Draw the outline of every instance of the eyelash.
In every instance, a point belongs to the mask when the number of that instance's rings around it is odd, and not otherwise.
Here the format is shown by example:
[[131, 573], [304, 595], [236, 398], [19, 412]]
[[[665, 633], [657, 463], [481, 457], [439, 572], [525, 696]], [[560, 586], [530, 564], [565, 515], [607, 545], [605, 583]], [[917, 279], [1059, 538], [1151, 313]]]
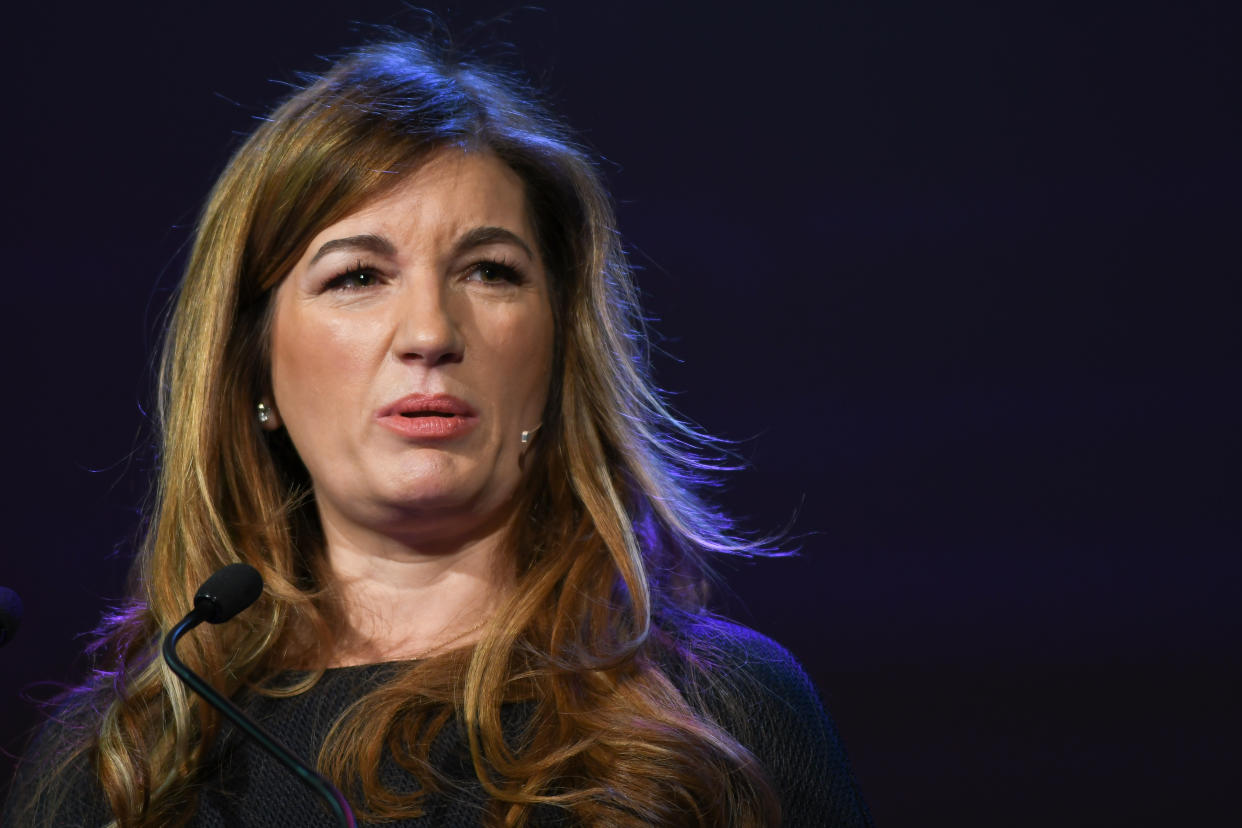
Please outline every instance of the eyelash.
[[378, 276], [374, 267], [358, 260], [355, 265], [331, 278], [324, 285], [324, 291], [336, 290], [344, 291], [365, 289], [371, 285], [350, 284], [350, 278], [365, 277], [378, 281]]
[[[328, 280], [324, 285], [324, 291], [347, 291], [367, 289], [379, 281], [380, 276], [377, 268], [359, 260], [352, 267], [339, 273]], [[527, 279], [520, 268], [500, 258], [479, 260], [470, 265], [465, 271], [468, 276], [477, 272], [491, 271], [496, 278], [492, 279], [478, 279], [484, 284], [495, 284], [503, 282], [515, 285], [522, 285]], [[351, 281], [360, 277], [370, 278], [374, 282], [367, 284], [357, 284]]]
[[491, 270], [497, 278], [493, 280], [479, 280], [486, 284], [494, 284], [500, 282], [505, 282], [515, 285], [520, 285], [526, 282], [525, 275], [519, 267], [500, 258], [494, 259], [484, 259], [471, 264], [466, 272], [472, 274], [485, 270]]

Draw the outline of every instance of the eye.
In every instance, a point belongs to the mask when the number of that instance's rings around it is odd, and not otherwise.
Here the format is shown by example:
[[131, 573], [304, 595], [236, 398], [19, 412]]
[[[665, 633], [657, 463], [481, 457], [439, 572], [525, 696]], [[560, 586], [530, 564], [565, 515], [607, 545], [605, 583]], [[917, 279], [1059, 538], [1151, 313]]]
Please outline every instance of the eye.
[[346, 291], [363, 289], [372, 287], [380, 283], [380, 276], [373, 268], [359, 261], [351, 268], [335, 276], [326, 282], [322, 288], [326, 291], [341, 290]]
[[476, 263], [470, 267], [467, 273], [467, 279], [488, 284], [498, 284], [503, 283], [520, 284], [525, 281], [523, 274], [516, 267], [500, 261], [490, 260], [485, 260]]

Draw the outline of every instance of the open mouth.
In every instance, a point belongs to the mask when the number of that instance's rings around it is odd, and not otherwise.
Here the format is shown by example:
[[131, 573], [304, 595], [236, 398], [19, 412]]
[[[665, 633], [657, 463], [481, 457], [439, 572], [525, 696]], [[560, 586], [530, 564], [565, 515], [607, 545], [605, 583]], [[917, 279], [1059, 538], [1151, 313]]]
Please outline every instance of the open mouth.
[[464, 401], [446, 394], [420, 394], [408, 395], [379, 410], [376, 415], [380, 424], [405, 438], [419, 442], [449, 440], [464, 436], [479, 424], [479, 415]]

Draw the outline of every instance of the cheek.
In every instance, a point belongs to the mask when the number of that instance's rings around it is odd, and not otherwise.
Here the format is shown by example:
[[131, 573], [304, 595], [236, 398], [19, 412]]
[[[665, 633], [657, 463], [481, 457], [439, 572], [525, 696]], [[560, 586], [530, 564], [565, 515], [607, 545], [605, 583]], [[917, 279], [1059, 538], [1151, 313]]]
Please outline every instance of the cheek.
[[508, 327], [504, 335], [493, 342], [496, 355], [494, 362], [500, 374], [499, 379], [509, 399], [521, 403], [512, 407], [514, 413], [524, 421], [523, 425], [530, 425], [527, 420], [540, 417], [548, 392], [552, 363], [553, 342], [551, 314], [543, 318], [532, 319], [527, 317]]
[[[277, 405], [285, 419], [298, 419], [300, 412], [313, 411], [343, 413], [342, 397], [351, 396], [349, 389], [364, 375], [363, 368], [370, 356], [373, 334], [363, 320], [329, 319], [304, 311], [287, 313], [275, 320], [272, 336], [272, 383]], [[299, 410], [285, 411], [288, 405], [294, 405]]]

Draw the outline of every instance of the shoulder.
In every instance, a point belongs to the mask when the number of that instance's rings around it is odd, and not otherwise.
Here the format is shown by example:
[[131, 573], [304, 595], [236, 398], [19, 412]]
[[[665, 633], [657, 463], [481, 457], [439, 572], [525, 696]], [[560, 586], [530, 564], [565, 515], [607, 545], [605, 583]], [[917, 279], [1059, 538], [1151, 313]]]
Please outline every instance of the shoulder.
[[36, 826], [101, 826], [111, 822], [111, 815], [85, 747], [99, 720], [96, 710], [80, 696], [55, 706], [19, 761], [0, 814], [0, 828], [32, 828]]
[[797, 696], [810, 694], [818, 702], [813, 686], [796, 658], [783, 646], [759, 632], [719, 616], [699, 615], [682, 627], [679, 637], [696, 660], [720, 678], [733, 678], [756, 685], [757, 689], [769, 691], [780, 698], [787, 691]]
[[763, 767], [780, 796], [785, 825], [867, 826], [872, 823], [858, 790], [836, 726], [825, 709], [819, 693], [795, 657], [786, 648], [761, 633], [720, 617], [703, 615], [682, 624], [676, 634], [690, 664], [681, 669], [683, 690], [689, 701], [746, 747]]
[[715, 711], [728, 715], [728, 709], [741, 703], [747, 720], [757, 710], [776, 719], [819, 720], [827, 717], [818, 692], [798, 661], [785, 647], [759, 632], [718, 616], [700, 615], [681, 625], [676, 635], [689, 662], [683, 670], [688, 690]]

